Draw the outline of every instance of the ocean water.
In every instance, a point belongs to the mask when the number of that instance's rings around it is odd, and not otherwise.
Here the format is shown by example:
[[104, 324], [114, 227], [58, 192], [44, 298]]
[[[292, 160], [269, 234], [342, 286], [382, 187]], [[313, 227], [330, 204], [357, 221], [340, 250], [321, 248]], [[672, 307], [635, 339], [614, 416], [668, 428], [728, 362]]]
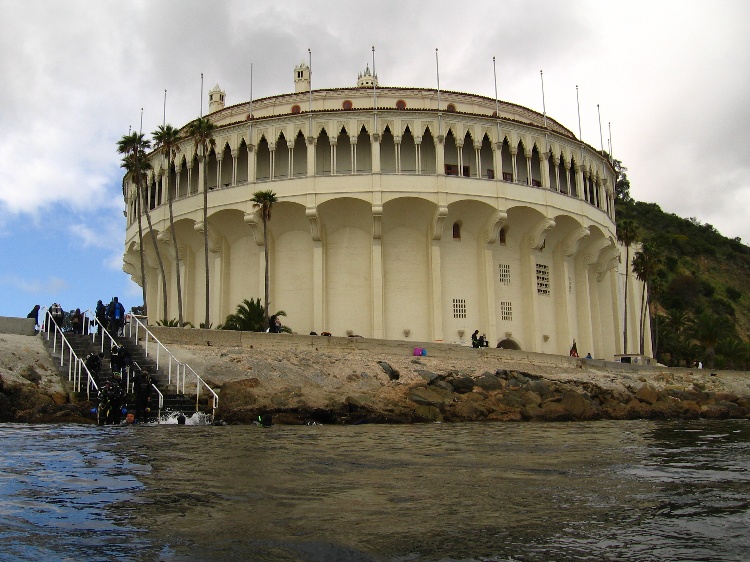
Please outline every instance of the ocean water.
[[750, 424], [747, 420], [658, 422], [650, 421], [609, 421], [578, 423], [529, 423], [326, 426], [209, 426], [195, 418], [186, 425], [166, 424], [117, 427], [0, 424], [0, 560], [152, 560], [347, 561], [750, 560]]

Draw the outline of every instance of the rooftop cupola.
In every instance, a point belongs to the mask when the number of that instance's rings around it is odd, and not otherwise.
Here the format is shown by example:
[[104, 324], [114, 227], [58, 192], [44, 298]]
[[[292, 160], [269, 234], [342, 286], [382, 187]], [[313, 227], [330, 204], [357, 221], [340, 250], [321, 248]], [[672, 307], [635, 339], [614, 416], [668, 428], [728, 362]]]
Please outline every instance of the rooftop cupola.
[[369, 63], [364, 72], [359, 73], [357, 83], [357, 87], [364, 88], [379, 87], [377, 75], [372, 74], [369, 68]]
[[302, 62], [301, 64], [295, 67], [294, 74], [295, 92], [307, 92], [311, 89], [310, 68], [306, 63]]
[[213, 89], [209, 90], [209, 114], [219, 110], [223, 109], [225, 106], [225, 92], [216, 84]]

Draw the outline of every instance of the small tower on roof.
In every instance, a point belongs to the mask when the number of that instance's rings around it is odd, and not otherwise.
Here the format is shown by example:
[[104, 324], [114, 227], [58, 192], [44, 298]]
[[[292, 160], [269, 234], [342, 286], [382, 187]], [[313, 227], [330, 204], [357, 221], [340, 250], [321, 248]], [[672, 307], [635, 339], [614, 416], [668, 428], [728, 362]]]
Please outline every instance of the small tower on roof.
[[372, 88], [373, 86], [378, 87], [379, 85], [377, 75], [372, 73], [369, 68], [369, 63], [364, 72], [359, 73], [357, 83], [357, 87], [362, 88]]
[[301, 64], [295, 67], [294, 74], [295, 92], [307, 92], [311, 89], [310, 68], [306, 63], [302, 62]]
[[213, 89], [209, 90], [209, 114], [219, 110], [223, 109], [225, 106], [225, 92], [216, 84]]

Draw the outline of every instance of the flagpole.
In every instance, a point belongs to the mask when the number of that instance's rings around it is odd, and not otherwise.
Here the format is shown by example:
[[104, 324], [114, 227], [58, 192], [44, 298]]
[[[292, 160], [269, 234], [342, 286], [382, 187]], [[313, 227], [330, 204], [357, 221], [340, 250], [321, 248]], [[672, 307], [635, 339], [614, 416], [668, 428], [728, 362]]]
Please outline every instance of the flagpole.
[[499, 108], [497, 86], [496, 61], [495, 55], [492, 59], [493, 63], [494, 89], [495, 93], [495, 101], [496, 111], [495, 111], [497, 131], [498, 136], [497, 139], [497, 144], [501, 143], [500, 137], [499, 114]]
[[599, 121], [600, 137], [601, 151], [604, 152], [603, 143], [603, 139], [601, 123], [601, 119], [600, 108], [599, 104], [597, 104], [598, 117]]
[[312, 49], [308, 48], [309, 62], [309, 106], [308, 110], [309, 116], [309, 138], [312, 138], [313, 134], [312, 127], [312, 74], [311, 50]]
[[611, 126], [611, 122], [608, 122], [609, 134], [609, 156], [611, 161], [613, 159], [612, 154], [612, 139]]
[[167, 91], [165, 88], [164, 93], [164, 100], [163, 119], [163, 128], [166, 124], [166, 103], [167, 95]]
[[202, 119], [203, 115], [202, 105], [203, 101], [203, 73], [201, 73], [201, 83], [200, 102], [200, 116]]
[[250, 90], [249, 111], [249, 115], [248, 119], [249, 125], [247, 144], [249, 147], [252, 142], [252, 123], [253, 115], [252, 111], [253, 105], [253, 64], [251, 61], [250, 66]]
[[543, 107], [543, 115], [545, 131], [545, 153], [549, 154], [549, 145], [547, 129], [546, 106], [543, 75], [543, 70], [540, 70], [541, 87], [542, 91]]
[[436, 63], [437, 85], [437, 106], [439, 121], [439, 137], [443, 136], [442, 135], [442, 117], [440, 105], [440, 92], [439, 69], [439, 63], [438, 48], [435, 49]]
[[372, 53], [373, 71], [372, 70], [373, 77], [373, 96], [374, 118], [374, 124], [375, 132], [378, 133], [377, 116], [377, 105], [376, 82], [375, 55], [375, 48], [376, 47], [372, 46]]

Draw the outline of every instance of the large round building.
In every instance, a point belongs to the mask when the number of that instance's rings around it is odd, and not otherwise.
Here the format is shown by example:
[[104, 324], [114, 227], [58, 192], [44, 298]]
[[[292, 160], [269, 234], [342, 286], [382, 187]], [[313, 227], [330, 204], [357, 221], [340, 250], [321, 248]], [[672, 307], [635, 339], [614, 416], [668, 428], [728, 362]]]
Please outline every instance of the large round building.
[[[284, 322], [299, 334], [311, 332], [427, 342], [463, 342], [477, 329], [494, 346], [566, 355], [575, 339], [580, 353], [608, 359], [623, 352], [625, 252], [616, 242], [614, 200], [615, 172], [607, 158], [550, 117], [514, 104], [472, 94], [419, 88], [381, 87], [369, 69], [360, 75], [356, 87], [310, 90], [310, 68], [303, 63], [294, 70], [295, 92], [226, 106], [224, 92], [217, 86], [209, 92], [209, 119], [216, 125], [215, 146], [205, 159], [191, 139], [183, 140], [174, 166], [169, 171], [159, 151], [149, 155], [153, 168], [142, 203], [149, 208], [165, 268], [170, 318], [177, 318], [176, 267], [180, 267], [185, 319], [197, 325], [203, 321], [205, 306], [203, 186], [207, 179], [211, 323], [218, 326], [245, 299], [264, 297], [264, 246], [262, 220], [250, 199], [256, 191], [271, 190], [278, 196], [269, 224], [270, 308], [287, 312]], [[162, 305], [161, 279], [151, 240], [139, 241], [135, 184], [126, 176], [127, 230], [123, 269], [140, 284], [139, 243], [145, 251], [148, 309], [151, 322], [161, 318]], [[628, 293], [629, 342], [637, 342], [642, 285], [631, 276]], [[172, 194], [179, 262], [170, 239], [166, 185]]]

